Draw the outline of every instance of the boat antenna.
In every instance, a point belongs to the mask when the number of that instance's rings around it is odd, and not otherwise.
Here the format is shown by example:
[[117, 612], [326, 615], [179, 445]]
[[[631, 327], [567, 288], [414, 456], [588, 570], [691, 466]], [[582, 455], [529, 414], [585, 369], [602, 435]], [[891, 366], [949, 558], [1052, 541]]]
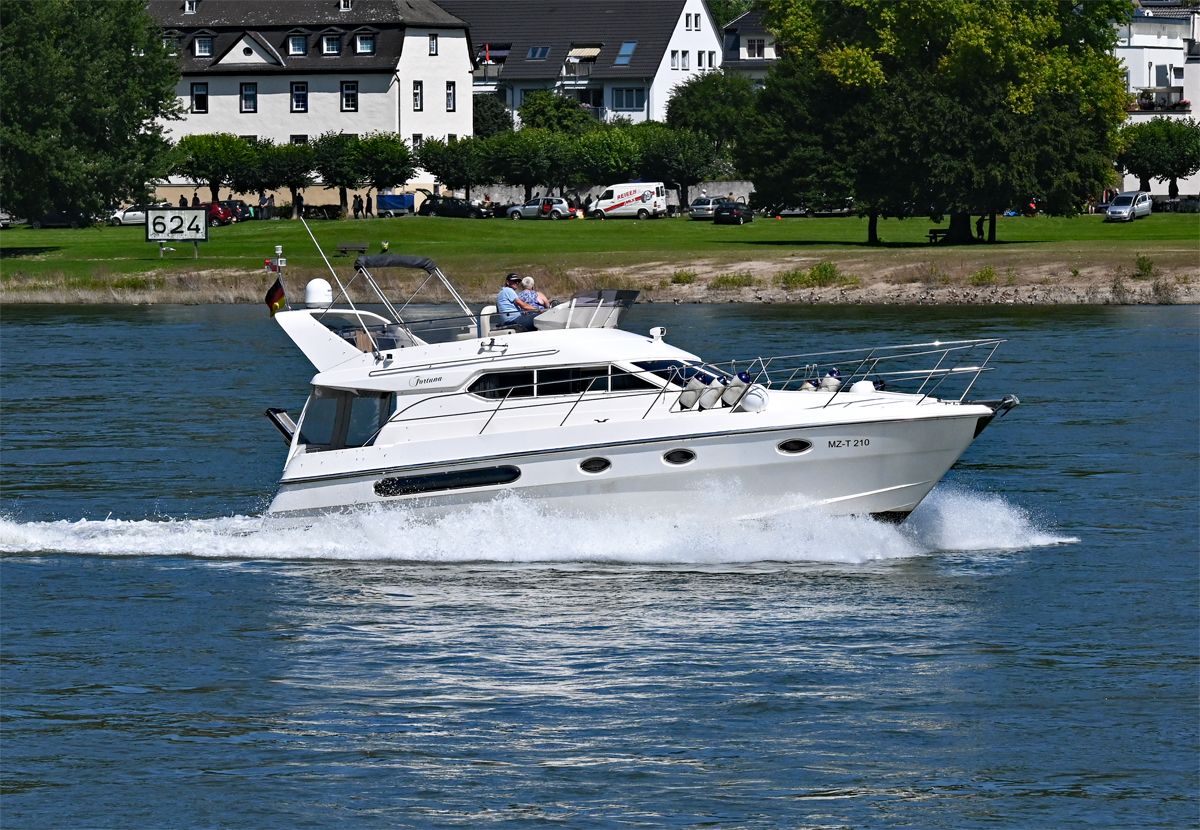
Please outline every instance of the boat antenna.
[[372, 345], [372, 351], [378, 355], [378, 345], [362, 318], [361, 313], [355, 306], [347, 291], [317, 241], [301, 212], [299, 218], [305, 228], [343, 295], [356, 315], [361, 327], [366, 334]]

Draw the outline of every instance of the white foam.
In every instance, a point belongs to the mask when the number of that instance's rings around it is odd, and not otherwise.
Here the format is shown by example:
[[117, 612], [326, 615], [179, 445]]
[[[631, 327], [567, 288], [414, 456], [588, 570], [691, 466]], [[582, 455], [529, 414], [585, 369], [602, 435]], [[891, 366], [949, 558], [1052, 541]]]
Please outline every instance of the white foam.
[[11, 553], [57, 552], [118, 556], [184, 555], [219, 558], [389, 560], [421, 562], [581, 562], [679, 564], [749, 563], [766, 561], [859, 563], [916, 556], [940, 550], [1004, 550], [1075, 541], [1039, 528], [1026, 512], [998, 497], [939, 487], [903, 527], [889, 526], [864, 517], [830, 516], [815, 507], [778, 511], [766, 518], [726, 521], [707, 504], [698, 506], [694, 513], [651, 517], [545, 515], [536, 503], [506, 497], [431, 521], [417, 521], [404, 509], [375, 507], [321, 517], [307, 527], [286, 527], [261, 517], [238, 516], [212, 519], [23, 522], [0, 517], [0, 551]]

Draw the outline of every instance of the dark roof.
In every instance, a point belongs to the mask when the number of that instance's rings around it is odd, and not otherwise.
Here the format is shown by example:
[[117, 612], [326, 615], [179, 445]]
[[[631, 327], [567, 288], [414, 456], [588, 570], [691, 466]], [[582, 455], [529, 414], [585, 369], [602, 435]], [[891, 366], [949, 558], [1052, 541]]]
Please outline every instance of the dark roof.
[[[502, 74], [502, 80], [544, 80], [558, 78], [569, 50], [574, 46], [601, 46], [590, 75], [594, 78], [651, 78], [657, 73], [667, 46], [683, 12], [684, 0], [438, 0], [445, 10], [469, 24], [471, 43], [480, 54], [486, 45], [512, 44]], [[638, 42], [628, 66], [615, 66], [614, 61], [623, 42]], [[530, 47], [550, 46], [546, 60], [532, 61], [527, 59]]]
[[723, 28], [726, 33], [735, 32], [744, 35], [771, 34], [762, 22], [763, 12], [756, 9], [747, 12], [734, 19]]
[[353, 26], [391, 24], [396, 25], [464, 28], [464, 22], [448, 13], [432, 0], [354, 0], [351, 11], [340, 11], [339, 0], [198, 0], [196, 14], [185, 14], [183, 0], [149, 0], [147, 6], [153, 16], [166, 28], [273, 28], [288, 26]]
[[[179, 36], [181, 72], [186, 75], [206, 74], [360, 72], [393, 72], [401, 53], [405, 26], [466, 29], [466, 24], [429, 0], [355, 0], [350, 11], [341, 12], [338, 0], [199, 0], [195, 14], [185, 14], [183, 0], [149, 0], [147, 8], [163, 27]], [[263, 46], [281, 65], [244, 64], [216, 65], [246, 35]], [[362, 33], [375, 34], [375, 52], [367, 56], [354, 53], [354, 35]], [[194, 56], [193, 37], [200, 32], [213, 38], [212, 58]], [[321, 49], [321, 36], [328, 34], [341, 34], [341, 55], [323, 56]], [[309, 48], [305, 55], [288, 55], [288, 37], [304, 34]]]

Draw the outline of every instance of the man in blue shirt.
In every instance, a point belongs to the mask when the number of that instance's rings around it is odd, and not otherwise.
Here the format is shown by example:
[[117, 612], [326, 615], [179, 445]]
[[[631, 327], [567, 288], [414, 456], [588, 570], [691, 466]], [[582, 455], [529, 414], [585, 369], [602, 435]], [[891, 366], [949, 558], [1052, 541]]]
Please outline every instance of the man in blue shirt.
[[533, 322], [539, 310], [536, 306], [526, 303], [519, 298], [517, 292], [521, 284], [521, 276], [515, 273], [509, 273], [505, 280], [505, 285], [497, 295], [497, 310], [500, 315], [504, 325], [531, 332], [535, 328]]

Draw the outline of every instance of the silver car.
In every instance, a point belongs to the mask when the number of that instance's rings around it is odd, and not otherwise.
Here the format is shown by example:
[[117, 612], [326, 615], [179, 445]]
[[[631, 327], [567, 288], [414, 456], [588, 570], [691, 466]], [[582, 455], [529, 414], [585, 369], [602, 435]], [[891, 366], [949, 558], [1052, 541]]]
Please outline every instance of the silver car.
[[113, 226], [132, 225], [144, 225], [147, 220], [146, 211], [152, 208], [170, 208], [170, 203], [160, 202], [152, 205], [139, 205], [117, 210], [107, 219], [108, 223]]
[[1106, 221], [1133, 221], [1138, 218], [1150, 215], [1152, 204], [1150, 195], [1142, 191], [1132, 191], [1117, 195], [1112, 201], [1106, 211]]
[[690, 206], [690, 215], [692, 219], [712, 219], [715, 213], [716, 207], [723, 202], [729, 200], [725, 198], [705, 197], [707, 196], [694, 199]]

